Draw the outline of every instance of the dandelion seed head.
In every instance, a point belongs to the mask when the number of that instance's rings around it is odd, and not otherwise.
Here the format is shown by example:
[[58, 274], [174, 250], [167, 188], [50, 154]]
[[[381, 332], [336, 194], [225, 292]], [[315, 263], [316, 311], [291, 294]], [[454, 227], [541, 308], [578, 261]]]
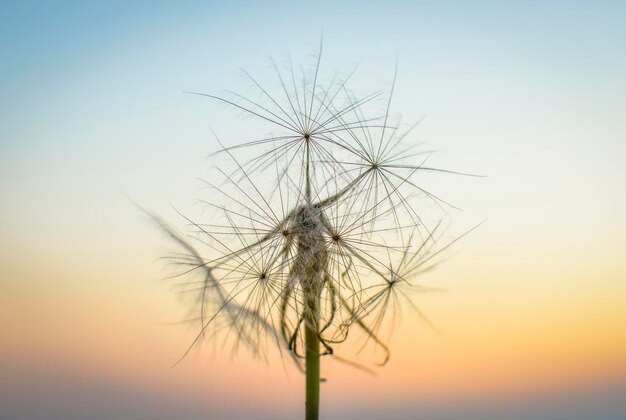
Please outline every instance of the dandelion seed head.
[[183, 286], [186, 290], [197, 295], [202, 330], [195, 342], [223, 325], [235, 347], [244, 345], [263, 358], [270, 342], [285, 350], [298, 362], [303, 356], [305, 328], [313, 329], [328, 356], [356, 330], [366, 344], [384, 352], [387, 361], [389, 351], [379, 333], [389, 317], [393, 318], [403, 288], [417, 287], [413, 279], [433, 265], [440, 250], [436, 240], [440, 235], [439, 223], [431, 228], [422, 211], [424, 198], [436, 202], [442, 201], [418, 184], [417, 175], [425, 171], [438, 172], [436, 168], [426, 165], [429, 154], [416, 151], [410, 141], [411, 128], [402, 131], [390, 113], [391, 93], [385, 96], [386, 108], [382, 114], [369, 108], [374, 101], [383, 97], [379, 91], [359, 97], [347, 87], [348, 80], [334, 77], [326, 84], [321, 80], [319, 58], [314, 74], [295, 75], [292, 65], [286, 72], [273, 65], [278, 82], [274, 90], [265, 86], [244, 71], [261, 99], [253, 99], [234, 93], [231, 99], [201, 93], [211, 100], [230, 106], [272, 129], [271, 134], [258, 133], [257, 137], [242, 141], [218, 138], [221, 146], [219, 163], [230, 162], [230, 167], [218, 167], [224, 182], [206, 182], [212, 193], [206, 204], [212, 215], [207, 224], [193, 223], [202, 252], [178, 236], [173, 237], [188, 253], [178, 260], [185, 276], [197, 276]]

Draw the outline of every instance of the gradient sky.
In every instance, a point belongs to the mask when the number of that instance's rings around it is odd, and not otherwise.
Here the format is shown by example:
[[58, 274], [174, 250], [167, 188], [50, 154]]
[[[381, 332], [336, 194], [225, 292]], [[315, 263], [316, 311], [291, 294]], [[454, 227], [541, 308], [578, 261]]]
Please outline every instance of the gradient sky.
[[457, 245], [445, 263], [421, 282], [448, 290], [444, 293], [415, 296], [415, 301], [442, 332], [437, 335], [407, 310], [391, 341], [392, 360], [373, 377], [332, 361], [323, 360], [322, 411], [328, 419], [405, 418], [625, 419], [626, 415], [626, 169], [626, 3], [619, 1], [380, 2], [364, 6], [361, 2], [257, 2], [34, 2], [1, 2], [0, 20], [0, 418], [250, 418], [251, 413], [268, 418], [298, 418], [303, 408], [303, 377], [277, 359], [266, 365], [243, 353], [233, 357], [220, 353], [221, 346], [208, 344], [171, 369], [194, 337], [194, 329], [168, 324], [184, 318], [187, 309], [162, 279], [167, 273], [159, 259], [173, 248], [145, 218], [127, 197], [157, 212], [183, 230], [186, 226], [170, 205], [194, 215], [201, 214], [193, 203], [205, 194], [198, 181], [212, 165], [208, 155], [218, 147], [210, 130], [236, 138], [242, 118], [225, 108], [182, 92], [193, 91], [217, 93], [246, 87], [237, 71], [240, 66], [267, 81], [270, 56], [282, 61], [288, 53], [308, 67], [324, 34], [323, 72], [348, 71], [359, 64], [352, 87], [362, 90], [389, 89], [397, 56], [399, 72], [392, 109], [411, 122], [424, 118], [415, 135], [427, 148], [439, 151], [433, 159], [445, 168], [483, 174], [488, 178], [443, 177], [432, 185], [439, 195], [465, 210], [449, 212], [457, 234], [486, 218], [487, 222]]

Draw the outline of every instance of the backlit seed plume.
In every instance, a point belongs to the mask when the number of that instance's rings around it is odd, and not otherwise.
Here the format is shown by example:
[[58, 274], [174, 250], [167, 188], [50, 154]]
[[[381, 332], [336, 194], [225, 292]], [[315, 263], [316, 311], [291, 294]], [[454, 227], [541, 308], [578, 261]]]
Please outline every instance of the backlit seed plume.
[[295, 71], [290, 63], [285, 70], [274, 63], [275, 83], [265, 86], [244, 71], [254, 93], [243, 95], [231, 92], [224, 96], [195, 93], [249, 117], [241, 122], [254, 125], [258, 135], [248, 139], [231, 138], [227, 135], [214, 135], [222, 148], [212, 155], [218, 175], [204, 181], [208, 190], [204, 203], [209, 210], [203, 220], [186, 219], [194, 228], [193, 238], [182, 237], [160, 220], [161, 226], [182, 248], [183, 253], [174, 257], [179, 269], [174, 277], [182, 291], [195, 296], [198, 333], [191, 346], [219, 334], [236, 348], [244, 346], [263, 358], [272, 345], [284, 350], [303, 368], [308, 339], [317, 341], [322, 355], [333, 355], [338, 345], [355, 335], [363, 338], [361, 342], [377, 349], [378, 363], [385, 364], [390, 352], [380, 333], [384, 324], [396, 316], [400, 303], [414, 307], [408, 291], [430, 290], [416, 283], [417, 277], [436, 263], [436, 256], [448, 246], [437, 243], [444, 229], [439, 216], [425, 215], [422, 209], [444, 207], [448, 204], [422, 187], [420, 177], [429, 172], [447, 172], [428, 165], [429, 154], [411, 145], [412, 125], [404, 129], [389, 115], [393, 88], [388, 93], [374, 92], [359, 97], [347, 87], [351, 76], [335, 76], [322, 83], [319, 54], [312, 72]]

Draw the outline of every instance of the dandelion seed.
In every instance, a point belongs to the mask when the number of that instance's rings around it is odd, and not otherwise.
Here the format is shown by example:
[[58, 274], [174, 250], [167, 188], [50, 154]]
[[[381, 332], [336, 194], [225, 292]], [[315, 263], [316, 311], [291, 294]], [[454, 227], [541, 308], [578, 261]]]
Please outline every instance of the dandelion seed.
[[[448, 172], [427, 165], [430, 153], [416, 150], [407, 141], [415, 125], [404, 131], [391, 122], [390, 109], [393, 91], [387, 96], [384, 113], [371, 115], [366, 107], [382, 95], [377, 92], [359, 98], [347, 88], [347, 79], [333, 78], [325, 87], [320, 76], [321, 51], [312, 76], [296, 76], [291, 65], [286, 74], [274, 63], [279, 93], [275, 95], [249, 74], [244, 72], [261, 97], [257, 100], [232, 92], [230, 98], [195, 93], [231, 107], [252, 117], [277, 133], [237, 143], [228, 138], [215, 155], [231, 163], [231, 170], [218, 169], [224, 183], [205, 182], [212, 192], [212, 201], [206, 203], [214, 215], [207, 224], [189, 221], [196, 231], [198, 243], [208, 250], [202, 253], [158, 218], [159, 225], [185, 250], [185, 257], [174, 258], [184, 268], [180, 274], [198, 279], [183, 284], [186, 291], [197, 295], [200, 331], [189, 348], [218, 331], [226, 331], [226, 340], [233, 339], [234, 350], [244, 345], [260, 357], [266, 357], [270, 343], [288, 353], [306, 376], [306, 419], [317, 419], [319, 414], [320, 356], [326, 355], [355, 366], [359, 365], [336, 354], [337, 345], [346, 341], [351, 331], [358, 330], [364, 338], [364, 346], [371, 345], [383, 351], [382, 365], [389, 359], [389, 349], [379, 335], [384, 324], [390, 316], [392, 325], [402, 302], [406, 300], [426, 320], [409, 298], [407, 290], [429, 290], [413, 283], [416, 276], [432, 267], [436, 258], [447, 246], [437, 246], [436, 241], [442, 231], [440, 223], [430, 229], [420, 211], [424, 197], [445, 207], [447, 203], [421, 186], [417, 178], [422, 172]], [[257, 152], [242, 158], [236, 155], [253, 150]], [[261, 181], [268, 175], [275, 177], [272, 183]], [[228, 204], [217, 204], [216, 196]]]

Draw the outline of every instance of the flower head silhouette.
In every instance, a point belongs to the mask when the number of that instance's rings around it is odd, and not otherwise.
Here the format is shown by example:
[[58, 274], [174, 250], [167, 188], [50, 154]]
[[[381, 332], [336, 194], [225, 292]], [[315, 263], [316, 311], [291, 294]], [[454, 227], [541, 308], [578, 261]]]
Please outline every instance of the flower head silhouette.
[[306, 419], [319, 418], [320, 356], [336, 356], [335, 349], [356, 329], [366, 338], [365, 342], [383, 351], [379, 364], [385, 364], [390, 352], [379, 332], [386, 318], [394, 316], [402, 299], [411, 302], [406, 290], [430, 290], [415, 283], [416, 277], [436, 264], [435, 258], [445, 247], [435, 243], [443, 230], [440, 222], [429, 228], [420, 213], [424, 198], [440, 205], [446, 203], [420, 186], [418, 178], [424, 172], [449, 172], [427, 165], [430, 153], [417, 150], [407, 141], [415, 125], [403, 130], [391, 122], [390, 109], [393, 87], [381, 112], [372, 115], [368, 108], [384, 96], [379, 91], [358, 98], [347, 86], [352, 74], [344, 78], [336, 76], [324, 85], [319, 81], [321, 51], [312, 73], [296, 73], [290, 63], [286, 72], [273, 63], [278, 94], [273, 93], [247, 73], [243, 73], [258, 94], [258, 100], [232, 92], [226, 97], [196, 93], [240, 111], [265, 126], [266, 135], [236, 143], [218, 138], [222, 148], [212, 156], [221, 163], [217, 169], [220, 180], [204, 181], [211, 192], [211, 200], [204, 202], [212, 212], [207, 224], [187, 219], [196, 229], [194, 244], [158, 219], [162, 227], [185, 251], [174, 259], [183, 269], [176, 274], [183, 279], [182, 288], [197, 297], [199, 332], [189, 349], [205, 337], [224, 331], [237, 347], [244, 345], [262, 357], [271, 343], [286, 351], [306, 374]]

